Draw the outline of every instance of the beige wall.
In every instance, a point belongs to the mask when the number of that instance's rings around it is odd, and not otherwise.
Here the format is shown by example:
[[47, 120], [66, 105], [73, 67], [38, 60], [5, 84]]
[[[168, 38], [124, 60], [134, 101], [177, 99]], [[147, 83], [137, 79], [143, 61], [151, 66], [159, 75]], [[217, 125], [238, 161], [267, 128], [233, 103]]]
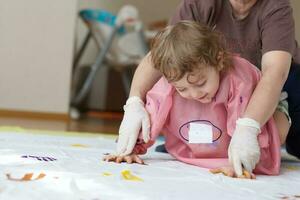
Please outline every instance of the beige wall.
[[69, 98], [70, 78], [72, 59], [77, 5], [75, 0], [28, 0], [24, 1], [16, 0], [8, 0], [4, 1], [0, 1], [0, 67], [0, 109], [4, 109], [24, 111], [50, 112], [57, 113], [68, 113]]
[[291, 5], [292, 3], [294, 17], [295, 21], [296, 31], [296, 38], [299, 43], [300, 41], [300, 11], [299, 13], [300, 7], [300, 1], [298, 0], [291, 0]]
[[128, 0], [124, 1], [120, 0], [82, 0], [80, 1], [79, 2], [79, 7], [80, 9], [89, 8], [99, 8], [104, 9], [110, 11], [114, 13], [117, 13], [120, 8], [124, 5], [127, 4], [135, 5], [140, 12], [140, 15], [142, 20], [147, 23], [153, 21], [162, 19], [167, 18], [174, 12], [175, 8], [177, 5], [181, 0], [153, 0], [149, 1], [143, 0]]

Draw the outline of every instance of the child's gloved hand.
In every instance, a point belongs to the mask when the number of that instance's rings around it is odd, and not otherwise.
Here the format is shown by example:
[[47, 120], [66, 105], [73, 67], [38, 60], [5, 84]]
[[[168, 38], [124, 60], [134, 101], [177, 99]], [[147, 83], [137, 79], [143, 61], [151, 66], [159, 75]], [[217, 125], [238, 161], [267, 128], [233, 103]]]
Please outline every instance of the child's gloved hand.
[[142, 134], [144, 142], [146, 143], [149, 141], [150, 137], [150, 121], [149, 116], [146, 110], [145, 111], [144, 103], [139, 97], [135, 96], [133, 96], [128, 99], [125, 106], [124, 107], [124, 115], [119, 131], [119, 136], [117, 146], [117, 155], [122, 156], [127, 155], [131, 153], [136, 143], [141, 127], [142, 129]]
[[249, 171], [243, 170], [243, 174], [240, 176], [237, 175], [234, 170], [233, 167], [229, 166], [225, 166], [223, 167], [216, 168], [214, 169], [210, 169], [210, 172], [214, 174], [222, 173], [223, 175], [234, 178], [238, 178], [251, 179], [256, 179], [256, 176], [252, 173], [247, 172]]
[[232, 165], [237, 176], [242, 176], [243, 172], [243, 168], [251, 174], [260, 158], [260, 148], [258, 143], [258, 139], [257, 137], [260, 132], [260, 127], [259, 123], [252, 119], [248, 118], [242, 118], [237, 120], [236, 124], [236, 128], [234, 132], [228, 149], [228, 153], [229, 161]]
[[111, 154], [110, 155], [106, 155], [103, 159], [103, 161], [112, 162], [120, 163], [123, 162], [127, 162], [129, 164], [136, 163], [145, 165], [143, 164], [145, 164], [141, 158], [136, 154], [133, 154], [135, 153], [129, 155], [123, 156], [119, 156]]

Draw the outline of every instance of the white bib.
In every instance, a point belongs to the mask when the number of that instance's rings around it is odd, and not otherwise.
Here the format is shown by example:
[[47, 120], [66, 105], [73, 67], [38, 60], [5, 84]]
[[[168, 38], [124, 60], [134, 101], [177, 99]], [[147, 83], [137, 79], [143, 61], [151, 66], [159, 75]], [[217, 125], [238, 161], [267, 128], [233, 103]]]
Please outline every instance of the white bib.
[[213, 141], [213, 134], [212, 127], [211, 125], [195, 123], [191, 123], [189, 129], [189, 143], [212, 143]]

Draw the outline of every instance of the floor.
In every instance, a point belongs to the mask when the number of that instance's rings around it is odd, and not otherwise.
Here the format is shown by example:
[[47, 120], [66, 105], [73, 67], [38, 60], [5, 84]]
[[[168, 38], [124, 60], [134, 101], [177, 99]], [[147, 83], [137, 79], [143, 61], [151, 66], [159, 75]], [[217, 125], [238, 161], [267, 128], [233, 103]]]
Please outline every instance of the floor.
[[0, 126], [15, 126], [24, 128], [29, 129], [37, 129], [59, 131], [72, 131], [79, 132], [102, 133], [109, 133], [116, 134], [118, 133], [118, 129], [120, 125], [122, 117], [122, 113], [110, 113], [92, 112], [87, 113], [78, 120], [71, 120], [67, 121], [57, 120], [47, 120], [34, 118], [28, 119], [30, 118], [10, 117], [6, 117], [0, 116]]
[[69, 134], [65, 133], [61, 135], [29, 130], [23, 131], [0, 131], [0, 199], [11, 200], [55, 200], [59, 199], [68, 200], [107, 200], [116, 199], [120, 200], [131, 199], [156, 200], [180, 200], [184, 199], [195, 200], [203, 199], [240, 200], [300, 200], [300, 162], [283, 157], [280, 174], [279, 176], [271, 176], [257, 175], [256, 180], [228, 178], [221, 174], [212, 174], [206, 169], [190, 165], [177, 161], [169, 154], [155, 152], [155, 145], [162, 144], [160, 140], [147, 151], [146, 155], [140, 156], [146, 164], [142, 165], [134, 164], [106, 162], [102, 160], [104, 155], [114, 152], [116, 147], [115, 138], [99, 134]]

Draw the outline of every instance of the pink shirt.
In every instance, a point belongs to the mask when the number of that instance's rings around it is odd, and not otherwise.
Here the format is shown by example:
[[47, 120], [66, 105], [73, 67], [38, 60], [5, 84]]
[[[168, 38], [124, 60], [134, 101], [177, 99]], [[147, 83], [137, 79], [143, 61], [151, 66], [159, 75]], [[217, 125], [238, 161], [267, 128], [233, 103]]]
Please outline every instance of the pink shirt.
[[[146, 144], [140, 142], [139, 140], [134, 150], [135, 153], [142, 154], [146, 153], [146, 149], [152, 145], [160, 132], [164, 132], [166, 139], [165, 146], [168, 152], [180, 161], [190, 164], [206, 168], [214, 168], [229, 165], [227, 152], [231, 137], [235, 129], [236, 121], [244, 112], [255, 87], [259, 80], [260, 74], [256, 67], [243, 58], [233, 56], [233, 68], [229, 71], [221, 75], [220, 86], [218, 91], [213, 101], [207, 105], [194, 100], [190, 100], [183, 98], [178, 94], [173, 86], [169, 84], [165, 78], [161, 78], [147, 94], [147, 99], [146, 108], [150, 115], [151, 121], [151, 141]], [[279, 173], [280, 165], [280, 143], [278, 131], [274, 122], [273, 117], [261, 128], [261, 132], [258, 137], [259, 143], [261, 150], [261, 157], [259, 162], [254, 171], [256, 173], [274, 175]], [[193, 144], [189, 142], [189, 129], [191, 123], [211, 125], [213, 132], [213, 142], [209, 143]]]

